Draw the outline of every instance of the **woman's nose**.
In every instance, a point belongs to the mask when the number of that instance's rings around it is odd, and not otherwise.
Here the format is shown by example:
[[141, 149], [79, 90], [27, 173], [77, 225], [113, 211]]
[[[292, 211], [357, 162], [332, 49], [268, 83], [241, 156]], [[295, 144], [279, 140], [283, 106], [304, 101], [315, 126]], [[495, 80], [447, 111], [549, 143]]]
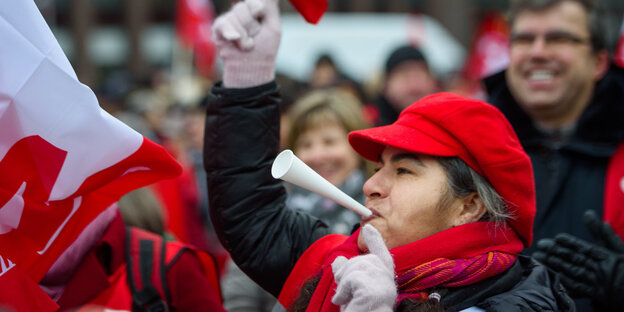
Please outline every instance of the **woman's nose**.
[[387, 181], [385, 181], [384, 173], [380, 169], [364, 183], [363, 190], [367, 198], [382, 198], [387, 196]]

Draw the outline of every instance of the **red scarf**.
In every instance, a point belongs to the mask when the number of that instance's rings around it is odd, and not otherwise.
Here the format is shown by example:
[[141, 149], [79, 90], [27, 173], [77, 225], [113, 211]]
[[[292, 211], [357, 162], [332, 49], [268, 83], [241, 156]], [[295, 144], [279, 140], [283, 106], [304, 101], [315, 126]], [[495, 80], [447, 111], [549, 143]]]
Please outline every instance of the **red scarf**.
[[[523, 244], [512, 229], [506, 226], [494, 229], [493, 223], [485, 222], [476, 222], [452, 228], [404, 246], [398, 247], [390, 250], [395, 263], [395, 271], [397, 275], [398, 293], [397, 303], [406, 298], [425, 299], [428, 295], [425, 290], [435, 286], [454, 287], [469, 285], [498, 274], [509, 268], [517, 258], [517, 254], [523, 249]], [[337, 256], [344, 256], [350, 258], [360, 254], [357, 244], [358, 230], [343, 243], [330, 252], [321, 269], [322, 276], [309, 304], [307, 311], [339, 311], [339, 307], [330, 302], [335, 293], [336, 286], [333, 276], [331, 264]]]

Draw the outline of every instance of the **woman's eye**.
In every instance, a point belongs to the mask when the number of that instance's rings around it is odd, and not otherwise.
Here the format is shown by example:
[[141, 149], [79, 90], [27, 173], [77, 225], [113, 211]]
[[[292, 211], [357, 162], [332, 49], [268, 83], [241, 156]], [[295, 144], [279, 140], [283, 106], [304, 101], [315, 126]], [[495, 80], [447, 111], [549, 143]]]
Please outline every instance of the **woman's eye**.
[[405, 168], [399, 167], [401, 168], [397, 168], [397, 174], [410, 174], [413, 172], [410, 170]]

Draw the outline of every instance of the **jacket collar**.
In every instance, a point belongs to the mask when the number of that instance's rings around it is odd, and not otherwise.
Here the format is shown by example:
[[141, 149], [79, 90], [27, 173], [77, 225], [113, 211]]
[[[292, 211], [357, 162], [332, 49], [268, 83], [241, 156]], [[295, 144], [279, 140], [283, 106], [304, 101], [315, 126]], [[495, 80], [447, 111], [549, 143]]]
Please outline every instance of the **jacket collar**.
[[[581, 116], [570, 138], [562, 148], [596, 156], [613, 154], [616, 144], [624, 140], [624, 69], [612, 65], [603, 79], [597, 82], [596, 88], [592, 100]], [[529, 117], [513, 98], [508, 88], [503, 71], [486, 78], [484, 82], [489, 98], [489, 102], [498, 107], [509, 120], [523, 145], [524, 146], [549, 145], [550, 138], [545, 133], [537, 129]]]

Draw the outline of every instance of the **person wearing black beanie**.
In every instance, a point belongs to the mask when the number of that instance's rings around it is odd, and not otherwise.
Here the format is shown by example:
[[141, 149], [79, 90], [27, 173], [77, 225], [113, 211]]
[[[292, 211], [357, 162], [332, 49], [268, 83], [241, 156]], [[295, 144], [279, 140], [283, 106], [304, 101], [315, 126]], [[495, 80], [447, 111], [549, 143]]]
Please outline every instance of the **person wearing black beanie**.
[[404, 62], [411, 61], [418, 62], [422, 62], [428, 69], [428, 64], [426, 59], [421, 50], [413, 46], [405, 45], [406, 46], [401, 46], [395, 49], [388, 57], [385, 64], [385, 74], [387, 75], [396, 67]]
[[429, 94], [439, 91], [439, 85], [437, 80], [430, 71], [427, 61], [421, 50], [415, 47], [407, 45], [403, 45], [394, 49], [388, 57], [385, 63], [385, 78], [382, 92], [374, 104], [374, 108], [377, 110], [378, 120], [375, 121], [376, 125], [386, 125], [395, 121], [402, 110], [417, 100]]

